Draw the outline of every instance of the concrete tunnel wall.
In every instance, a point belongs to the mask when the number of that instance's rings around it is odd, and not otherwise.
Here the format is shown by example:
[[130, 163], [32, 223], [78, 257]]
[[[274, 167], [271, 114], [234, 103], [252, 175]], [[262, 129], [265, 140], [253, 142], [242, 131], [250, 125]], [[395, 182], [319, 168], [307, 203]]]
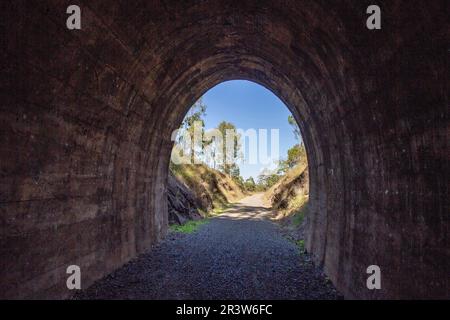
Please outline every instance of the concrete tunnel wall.
[[[448, 25], [444, 1], [377, 1], [382, 10], [382, 30], [370, 31], [365, 26], [369, 1], [143, 1], [78, 1], [82, 11], [82, 30], [69, 31], [66, 27], [68, 1], [30, 1], [18, 0], [1, 3], [2, 44], [0, 133], [0, 268], [1, 298], [65, 298], [74, 293], [66, 289], [66, 266], [74, 264], [81, 266], [83, 287], [104, 276], [152, 246], [165, 235], [167, 228], [166, 180], [171, 147], [170, 134], [180, 123], [188, 107], [209, 88], [225, 80], [248, 79], [266, 86], [283, 100], [299, 121], [309, 157], [310, 187], [307, 248], [346, 298], [449, 298], [449, 225], [448, 180], [449, 175], [448, 120]], [[366, 289], [366, 267], [373, 264], [380, 265], [382, 273], [382, 290]]]

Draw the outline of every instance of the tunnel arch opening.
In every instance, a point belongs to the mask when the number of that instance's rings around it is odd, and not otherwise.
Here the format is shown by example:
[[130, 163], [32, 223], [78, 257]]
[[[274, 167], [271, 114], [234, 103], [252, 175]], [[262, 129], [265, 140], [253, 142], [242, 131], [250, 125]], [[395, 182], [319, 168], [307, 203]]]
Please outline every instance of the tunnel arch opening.
[[[191, 212], [195, 218], [200, 218], [197, 213], [182, 205], [175, 198], [175, 190], [182, 194], [184, 199], [193, 208], [196, 202], [200, 214], [208, 216], [208, 210], [215, 210], [213, 198], [218, 200], [217, 206], [226, 206], [255, 193], [263, 194], [296, 166], [300, 176], [303, 171], [300, 167], [307, 167], [307, 149], [302, 138], [301, 129], [287, 106], [269, 89], [253, 81], [239, 79], [223, 81], [207, 90], [189, 109], [178, 129], [170, 134], [173, 145], [169, 173], [170, 197], [169, 215], [172, 223], [182, 224], [184, 212], [189, 218]], [[199, 173], [205, 171], [220, 178], [225, 174], [224, 183], [232, 190], [230, 194], [212, 179], [204, 182], [189, 178], [185, 174], [195, 172]], [[301, 188], [307, 196], [309, 188], [307, 169], [304, 174], [307, 184], [302, 183]], [[249, 178], [258, 190], [247, 190], [244, 183]], [[225, 127], [231, 127], [230, 136], [226, 138]], [[226, 139], [236, 141], [227, 147]], [[276, 200], [266, 198], [263, 205]], [[236, 197], [233, 193], [239, 193], [241, 197]], [[225, 160], [232, 160], [225, 166]], [[262, 182], [257, 179], [271, 179]], [[288, 160], [288, 152], [292, 152]], [[256, 118], [248, 117], [255, 114]], [[210, 189], [204, 189], [207, 184]], [[224, 126], [220, 131], [220, 126]]]
[[[308, 89], [315, 87], [302, 82], [303, 88], [289, 80], [289, 75], [284, 75], [277, 66], [257, 56], [233, 54], [225, 56], [212, 56], [191, 67], [171, 85], [160, 99], [165, 106], [164, 110], [160, 115], [160, 125], [155, 131], [160, 133], [157, 141], [159, 153], [158, 158], [157, 173], [152, 173], [158, 182], [152, 192], [155, 202], [151, 212], [165, 213], [160, 218], [163, 226], [159, 227], [165, 235], [167, 222], [167, 175], [173, 143], [170, 139], [172, 130], [177, 129], [188, 109], [195, 101], [209, 90], [223, 82], [235, 80], [247, 80], [258, 84], [270, 91], [282, 101], [292, 114], [299, 125], [304, 143], [307, 151], [308, 161], [310, 193], [310, 203], [309, 207], [310, 215], [316, 217], [308, 222], [306, 245], [307, 250], [315, 255], [319, 265], [323, 265], [327, 254], [324, 230], [317, 231], [316, 226], [317, 221], [329, 219], [338, 221], [343, 213], [344, 203], [335, 208], [328, 201], [330, 190], [326, 183], [329, 179], [328, 174], [330, 170], [336, 173], [333, 183], [335, 187], [343, 182], [341, 173], [346, 169], [340, 168], [342, 156], [337, 154], [333, 158], [333, 166], [328, 168], [324, 163], [324, 157], [330, 159], [329, 150], [330, 141], [338, 142], [338, 136], [323, 136], [322, 131], [327, 122], [323, 119], [327, 116], [322, 109], [318, 115], [319, 108], [310, 106], [307, 101], [311, 98], [305, 98], [305, 93], [312, 94]], [[337, 202], [343, 201], [341, 194], [345, 187], [341, 186], [336, 194], [330, 197]], [[343, 233], [336, 233], [331, 241], [335, 241], [338, 247]], [[338, 279], [335, 265], [327, 270], [335, 273], [335, 277], [331, 276], [335, 284]], [[323, 148], [328, 152], [325, 156], [322, 152]], [[322, 97], [322, 102], [331, 102]], [[333, 149], [337, 153], [343, 150]]]

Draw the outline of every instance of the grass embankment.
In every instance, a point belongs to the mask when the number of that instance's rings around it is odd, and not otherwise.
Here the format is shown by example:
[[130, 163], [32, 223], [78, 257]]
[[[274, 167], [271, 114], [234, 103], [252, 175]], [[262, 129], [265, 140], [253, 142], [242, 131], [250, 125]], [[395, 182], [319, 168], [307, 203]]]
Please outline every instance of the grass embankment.
[[170, 168], [173, 175], [190, 189], [198, 200], [200, 206], [198, 209], [199, 213], [205, 218], [217, 214], [221, 213], [227, 209], [231, 203], [235, 202], [244, 197], [245, 193], [237, 183], [229, 176], [223, 173], [213, 169], [203, 164], [198, 164], [194, 165], [188, 164], [176, 165], [172, 163]]
[[280, 223], [286, 237], [296, 245], [300, 253], [305, 253], [304, 228], [304, 223], [308, 210], [309, 188], [308, 172], [306, 163], [302, 163], [287, 172], [276, 184], [266, 191], [264, 198], [272, 207], [276, 213], [273, 219]]
[[297, 226], [301, 225], [307, 212], [309, 193], [309, 186], [307, 164], [302, 163], [287, 172], [276, 184], [266, 191], [264, 198], [273, 208], [277, 210], [276, 220], [291, 218], [293, 224]]

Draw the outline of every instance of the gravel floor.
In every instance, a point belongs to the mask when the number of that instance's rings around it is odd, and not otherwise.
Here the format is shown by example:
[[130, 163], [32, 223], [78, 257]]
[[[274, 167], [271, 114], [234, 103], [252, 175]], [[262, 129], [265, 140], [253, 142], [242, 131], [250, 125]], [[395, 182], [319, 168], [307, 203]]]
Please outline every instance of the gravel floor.
[[267, 219], [271, 211], [261, 206], [259, 195], [247, 198], [223, 214], [210, 220], [207, 224], [202, 225], [198, 231], [192, 234], [171, 233], [163, 242], [103, 279], [98, 281], [89, 288], [78, 293], [75, 299], [337, 299], [339, 295], [320, 270], [312, 264], [307, 255], [300, 253], [297, 247], [283, 236], [278, 226]]

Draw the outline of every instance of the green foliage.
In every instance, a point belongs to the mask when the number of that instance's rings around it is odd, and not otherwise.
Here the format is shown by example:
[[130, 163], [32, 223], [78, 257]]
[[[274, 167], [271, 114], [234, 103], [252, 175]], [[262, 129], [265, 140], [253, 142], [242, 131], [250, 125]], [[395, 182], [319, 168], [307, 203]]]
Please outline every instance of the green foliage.
[[[228, 175], [244, 190], [244, 183], [243, 179], [240, 175], [240, 170], [237, 161], [241, 154], [240, 136], [237, 132], [237, 128], [233, 123], [222, 121], [215, 130], [205, 131], [205, 124], [204, 119], [207, 107], [200, 98], [189, 110], [183, 121], [177, 134], [176, 141], [170, 164], [170, 170], [175, 173], [178, 173], [184, 176], [189, 180], [193, 180], [196, 178], [188, 176], [188, 172], [181, 172], [180, 167], [176, 163], [191, 164], [201, 165], [205, 164], [216, 170], [216, 164], [219, 164], [218, 168], [224, 173]], [[216, 138], [213, 132], [217, 132], [221, 138]], [[209, 147], [209, 152], [205, 152], [205, 147]], [[185, 169], [188, 167], [181, 167]]]
[[[204, 127], [205, 127], [204, 118], [206, 115], [207, 106], [203, 102], [201, 97], [189, 110], [180, 127], [176, 139], [176, 143], [181, 149], [181, 154], [190, 156], [190, 163], [195, 163], [196, 156], [200, 156], [205, 147], [211, 143], [204, 140], [202, 138], [205, 132]], [[185, 139], [186, 136], [190, 138], [189, 140]]]
[[266, 172], [262, 172], [258, 177], [258, 184], [263, 190], [267, 190], [268, 189], [274, 185], [280, 180], [282, 176], [274, 173]]
[[296, 226], [298, 226], [302, 224], [304, 220], [304, 215], [303, 213], [299, 211], [300, 212], [296, 212], [293, 217], [293, 224]]
[[296, 240], [295, 243], [297, 246], [300, 252], [300, 253], [304, 253], [305, 251], [305, 241], [302, 239], [298, 240]]
[[187, 128], [192, 128], [196, 121], [197, 122], [201, 122], [204, 127], [204, 122], [203, 117], [206, 116], [206, 111], [207, 107], [203, 102], [202, 98], [198, 99], [194, 104], [189, 110], [182, 123], [182, 127]]
[[288, 118], [288, 123], [292, 126], [295, 138], [300, 141], [301, 135], [300, 129], [295, 119], [292, 115], [289, 115]]
[[285, 238], [295, 245], [297, 248], [300, 254], [302, 254], [306, 253], [305, 240], [303, 239], [297, 239], [293, 237], [294, 236], [287, 234], [289, 235], [285, 235]]
[[244, 185], [245, 190], [252, 192], [256, 191], [256, 184], [253, 178], [254, 177], [249, 177], [249, 178], [245, 180]]
[[229, 169], [230, 169], [229, 175], [234, 179], [235, 179], [235, 181], [239, 183], [243, 183], [243, 179], [240, 175], [240, 169], [238, 165], [236, 164], [232, 164]]
[[304, 144], [296, 144], [288, 150], [287, 160], [282, 160], [279, 162], [278, 169], [278, 173], [283, 174], [292, 169], [299, 163], [306, 164], [307, 162], [306, 150]]
[[300, 226], [303, 222], [308, 209], [308, 202], [307, 197], [304, 198], [306, 198], [300, 206], [297, 205], [299, 204], [293, 203], [292, 206], [294, 207], [298, 207], [293, 216], [293, 220], [292, 221], [295, 226]]
[[[286, 159], [279, 162], [277, 173], [282, 174], [286, 174], [289, 170], [293, 169], [298, 163], [307, 164], [307, 159], [306, 150], [304, 144], [301, 142], [295, 145], [288, 150]], [[301, 135], [299, 127], [296, 121], [291, 114], [288, 118], [288, 123], [292, 126], [294, 134], [297, 140], [301, 140]]]
[[[237, 132], [236, 126], [230, 122], [222, 121], [217, 128], [220, 132], [223, 138], [223, 141], [221, 150], [218, 150], [219, 154], [223, 160], [223, 162], [220, 167], [223, 172], [229, 175], [233, 176], [239, 176], [239, 168], [236, 163], [239, 156], [240, 151], [241, 147], [240, 142], [240, 136]], [[227, 150], [232, 146], [233, 150]]]
[[198, 230], [200, 226], [201, 226], [209, 222], [209, 220], [207, 219], [204, 219], [200, 220], [191, 220], [182, 225], [171, 225], [169, 229], [175, 232], [190, 234]]

